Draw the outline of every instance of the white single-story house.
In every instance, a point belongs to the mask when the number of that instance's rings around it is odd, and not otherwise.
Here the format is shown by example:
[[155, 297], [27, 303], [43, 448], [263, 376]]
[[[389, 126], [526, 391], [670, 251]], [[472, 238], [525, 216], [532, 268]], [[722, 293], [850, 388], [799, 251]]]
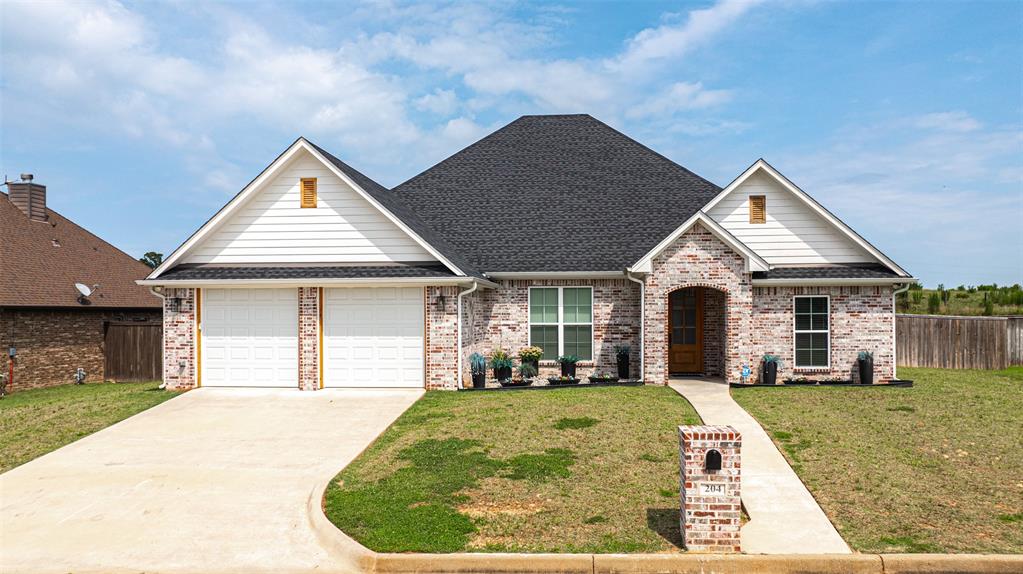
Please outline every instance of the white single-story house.
[[334, 387], [412, 387], [454, 390], [469, 381], [468, 355], [537, 345], [543, 349], [540, 371], [553, 372], [558, 355], [577, 355], [580, 375], [615, 368], [615, 345], [632, 347], [632, 378], [663, 385], [673, 373], [718, 376], [735, 383], [747, 364], [757, 379], [762, 354], [776, 354], [784, 361], [778, 377], [854, 378], [857, 352], [872, 351], [877, 379], [895, 378], [894, 292], [914, 280], [907, 272], [762, 159], [755, 162], [723, 189], [588, 115], [523, 116], [393, 189], [385, 188], [303, 137], [297, 140], [142, 281], [164, 299], [164, 380], [170, 387], [223, 386], [294, 387], [311, 390]]

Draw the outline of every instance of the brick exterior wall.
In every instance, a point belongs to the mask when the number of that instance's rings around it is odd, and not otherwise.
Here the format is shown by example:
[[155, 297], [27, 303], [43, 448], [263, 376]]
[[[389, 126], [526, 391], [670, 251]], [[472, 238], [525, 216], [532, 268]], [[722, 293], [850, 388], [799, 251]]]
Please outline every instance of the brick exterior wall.
[[[852, 378], [854, 382], [859, 382], [856, 360], [859, 351], [870, 351], [874, 353], [875, 381], [894, 378], [893, 354], [895, 345], [893, 324], [894, 314], [891, 286], [883, 286], [855, 287], [758, 287], [754, 289], [754, 353], [757, 358], [766, 353], [779, 355], [784, 363], [778, 374], [779, 383], [783, 377], [802, 376], [821, 379], [835, 377]], [[793, 297], [797, 295], [826, 295], [830, 297], [830, 367], [823, 369], [794, 369], [794, 304]], [[759, 361], [754, 367], [754, 378], [760, 379]]]
[[457, 340], [457, 296], [460, 290], [457, 286], [433, 286], [425, 288], [425, 370], [426, 389], [445, 389], [452, 390], [457, 388], [457, 369], [458, 365]]
[[[684, 545], [690, 552], [740, 553], [741, 497], [741, 434], [730, 426], [707, 426], [685, 425], [679, 427], [680, 447], [680, 460], [681, 510], [680, 523]], [[717, 450], [721, 455], [721, 470], [706, 470], [707, 452]], [[715, 492], [703, 492], [708, 484]]]
[[105, 323], [109, 321], [132, 321], [143, 319], [156, 322], [160, 320], [160, 309], [118, 310], [86, 309], [22, 309], [2, 308], [0, 312], [0, 339], [2, 343], [2, 374], [9, 375], [11, 364], [7, 351], [12, 345], [18, 349], [14, 364], [14, 384], [7, 387], [8, 392], [73, 383], [75, 370], [82, 367], [87, 373], [87, 382], [101, 381], [106, 379], [104, 347]]
[[320, 386], [319, 351], [320, 317], [320, 287], [300, 287], [298, 291], [298, 317], [299, 387], [303, 390], [318, 390]]
[[196, 374], [195, 305], [195, 290], [182, 288], [175, 289], [171, 288], [164, 291], [164, 354], [163, 358], [164, 382], [168, 388], [178, 390], [190, 389], [196, 386]]
[[[671, 292], [685, 287], [701, 287], [719, 292], [707, 298], [714, 308], [705, 308], [705, 329], [716, 327], [720, 329], [722, 319], [724, 323], [723, 338], [720, 331], [709, 341], [705, 341], [705, 369], [719, 366], [728, 382], [738, 382], [740, 366], [753, 361], [752, 336], [753, 289], [750, 274], [746, 272], [743, 258], [698, 223], [652, 260], [652, 271], [645, 279], [645, 310], [644, 381], [654, 384], [667, 384], [669, 343], [668, 334], [668, 299]], [[707, 361], [709, 350], [711, 359]]]
[[[577, 365], [577, 376], [584, 378], [596, 370], [616, 372], [615, 345], [629, 344], [634, 352], [630, 365], [633, 377], [638, 377], [639, 321], [639, 285], [624, 278], [619, 279], [563, 280], [511, 280], [499, 281], [500, 289], [483, 289], [463, 298], [463, 383], [469, 385], [468, 356], [476, 351], [488, 356], [494, 348], [501, 347], [516, 356], [520, 349], [529, 345], [529, 324], [528, 295], [530, 287], [562, 286], [593, 287], [593, 356], [595, 360], [582, 362]], [[545, 361], [540, 364], [541, 377], [560, 375], [560, 365], [553, 361]]]

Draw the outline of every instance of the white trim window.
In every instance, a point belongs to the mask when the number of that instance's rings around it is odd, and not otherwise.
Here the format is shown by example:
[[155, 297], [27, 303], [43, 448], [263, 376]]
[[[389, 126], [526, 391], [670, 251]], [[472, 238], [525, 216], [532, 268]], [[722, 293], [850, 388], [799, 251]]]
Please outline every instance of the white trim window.
[[830, 296], [794, 296], [794, 343], [795, 369], [827, 369], [830, 365]]
[[530, 287], [528, 292], [529, 332], [529, 345], [541, 347], [544, 351], [542, 360], [555, 360], [562, 355], [575, 355], [582, 361], [591, 361], [593, 357], [593, 287]]

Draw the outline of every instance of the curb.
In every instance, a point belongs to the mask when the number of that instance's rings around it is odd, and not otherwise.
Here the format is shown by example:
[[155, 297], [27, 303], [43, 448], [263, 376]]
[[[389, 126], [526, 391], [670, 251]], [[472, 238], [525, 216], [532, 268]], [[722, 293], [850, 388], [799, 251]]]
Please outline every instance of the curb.
[[640, 554], [635, 555], [619, 554], [600, 555], [584, 554], [463, 554], [375, 554], [372, 572], [380, 574], [699, 574], [810, 574], [1017, 574], [1023, 571], [1023, 555], [868, 554], [830, 555], [824, 554], [806, 555]]

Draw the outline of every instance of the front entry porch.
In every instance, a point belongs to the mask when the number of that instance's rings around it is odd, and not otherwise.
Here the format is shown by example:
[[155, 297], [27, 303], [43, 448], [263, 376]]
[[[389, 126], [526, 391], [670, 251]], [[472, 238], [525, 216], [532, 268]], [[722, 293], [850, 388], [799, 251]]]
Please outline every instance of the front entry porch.
[[667, 361], [669, 374], [673, 376], [695, 375], [709, 377], [721, 376], [724, 368], [724, 352], [726, 340], [725, 324], [726, 316], [726, 294], [722, 291], [706, 287], [693, 286], [678, 289], [668, 294], [667, 333]]

